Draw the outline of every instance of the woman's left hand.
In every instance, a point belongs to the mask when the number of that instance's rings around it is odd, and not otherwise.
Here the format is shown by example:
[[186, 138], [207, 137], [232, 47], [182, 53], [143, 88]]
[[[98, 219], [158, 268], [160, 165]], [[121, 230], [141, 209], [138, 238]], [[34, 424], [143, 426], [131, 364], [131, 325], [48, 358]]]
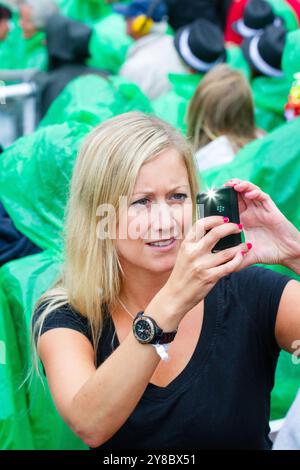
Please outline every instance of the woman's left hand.
[[246, 242], [252, 244], [252, 248], [247, 254], [244, 259], [244, 267], [257, 263], [266, 264], [279, 264], [292, 268], [296, 265], [296, 272], [300, 266], [300, 233], [296, 228], [279, 210], [268, 194], [264, 193], [259, 187], [250, 182], [234, 178], [226, 182], [224, 186], [232, 186], [238, 193], [238, 200], [240, 216], [240, 221], [243, 227]]

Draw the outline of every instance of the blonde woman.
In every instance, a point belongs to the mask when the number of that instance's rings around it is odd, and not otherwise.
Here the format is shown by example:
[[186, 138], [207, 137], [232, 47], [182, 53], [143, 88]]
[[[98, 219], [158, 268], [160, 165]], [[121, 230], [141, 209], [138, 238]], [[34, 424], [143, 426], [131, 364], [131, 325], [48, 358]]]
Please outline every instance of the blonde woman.
[[254, 109], [251, 91], [246, 79], [239, 71], [231, 69], [228, 65], [222, 64], [215, 67], [205, 75], [195, 92], [188, 109], [187, 118], [188, 128], [187, 133], [192, 143], [197, 164], [200, 171], [219, 165], [228, 163], [233, 160], [236, 153], [245, 145], [263, 134], [255, 128], [254, 117]]
[[300, 337], [300, 284], [290, 278], [261, 267], [249, 266], [255, 263], [282, 263], [300, 274], [300, 233], [281, 213], [269, 197], [251, 183], [236, 180], [229, 182], [239, 194], [241, 218], [247, 242], [218, 253], [210, 252], [217, 241], [226, 235], [240, 232], [243, 228], [220, 216], [195, 220], [195, 198], [197, 189], [192, 154], [184, 139], [170, 126], [157, 118], [138, 113], [127, 113], [105, 122], [91, 132], [80, 151], [73, 175], [66, 228], [66, 249], [64, 274], [59, 286], [43, 295], [35, 312], [33, 320], [35, 338], [56, 407], [65, 421], [90, 447], [102, 450], [121, 449], [270, 448], [268, 436], [269, 405], [276, 363], [280, 347], [293, 352], [293, 341]]

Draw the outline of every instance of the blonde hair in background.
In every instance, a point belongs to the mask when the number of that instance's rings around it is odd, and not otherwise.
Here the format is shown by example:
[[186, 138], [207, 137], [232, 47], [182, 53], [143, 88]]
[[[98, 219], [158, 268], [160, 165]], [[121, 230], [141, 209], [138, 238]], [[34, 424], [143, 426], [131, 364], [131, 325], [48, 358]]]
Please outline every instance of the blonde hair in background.
[[254, 108], [251, 90], [245, 77], [239, 71], [232, 69], [227, 64], [221, 64], [216, 66], [206, 74], [198, 86], [190, 103], [187, 114], [187, 122], [188, 126], [187, 135], [191, 142], [195, 152], [218, 137], [225, 135], [230, 141], [235, 151], [237, 151], [247, 143], [256, 138], [256, 132], [254, 120]]
[[193, 221], [197, 213], [195, 204], [198, 187], [191, 148], [186, 140], [170, 125], [153, 116], [137, 112], [130, 112], [113, 118], [95, 128], [86, 138], [78, 155], [72, 178], [65, 227], [65, 244], [66, 248], [64, 268], [62, 277], [54, 288], [47, 291], [39, 300], [36, 307], [45, 302], [47, 305], [35, 325], [32, 335], [32, 345], [34, 349], [34, 367], [38, 372], [38, 357], [34, 338], [39, 336], [45, 319], [51, 312], [67, 303], [87, 319], [91, 328], [96, 362], [96, 353], [103, 326], [103, 318], [105, 314], [105, 305], [109, 308], [115, 304], [119, 296], [122, 279], [122, 272], [113, 239], [98, 239], [97, 234], [97, 207], [102, 204], [111, 204], [118, 211], [120, 196], [131, 196], [139, 170], [144, 163], [169, 148], [175, 148], [183, 158], [187, 168], [193, 204]]

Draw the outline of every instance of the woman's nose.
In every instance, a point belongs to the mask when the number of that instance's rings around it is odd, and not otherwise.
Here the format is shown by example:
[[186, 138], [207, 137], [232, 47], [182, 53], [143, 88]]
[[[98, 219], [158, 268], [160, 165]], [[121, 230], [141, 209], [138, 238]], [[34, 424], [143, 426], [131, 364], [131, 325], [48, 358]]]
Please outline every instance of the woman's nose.
[[164, 231], [164, 232], [173, 230], [176, 225], [173, 213], [172, 214], [172, 209], [168, 204], [164, 203], [157, 203], [152, 205], [151, 212], [151, 224], [152, 228], [156, 231]]

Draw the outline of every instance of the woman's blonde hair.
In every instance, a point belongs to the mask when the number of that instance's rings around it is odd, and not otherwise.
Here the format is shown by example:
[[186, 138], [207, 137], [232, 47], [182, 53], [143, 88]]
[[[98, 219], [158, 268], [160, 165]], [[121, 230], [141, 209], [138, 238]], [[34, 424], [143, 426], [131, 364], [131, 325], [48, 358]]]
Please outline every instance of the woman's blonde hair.
[[[174, 128], [156, 117], [136, 112], [130, 112], [113, 118], [95, 128], [86, 138], [79, 153], [72, 176], [65, 228], [65, 260], [63, 274], [55, 288], [49, 290], [39, 299], [36, 308], [45, 302], [45, 308], [35, 324], [32, 334], [35, 357], [34, 366], [38, 366], [36, 343], [46, 317], [57, 308], [68, 304], [87, 319], [91, 328], [96, 361], [96, 351], [102, 330], [105, 308], [114, 305], [118, 298], [121, 286], [122, 272], [113, 239], [100, 239], [97, 235], [97, 208], [102, 204], [111, 204], [118, 212], [120, 196], [131, 196], [140, 167], [148, 160], [155, 157], [168, 148], [175, 148], [183, 158], [187, 169], [192, 200], [195, 201], [198, 188], [192, 154], [189, 144]], [[195, 203], [194, 205], [193, 216], [195, 221]]]
[[230, 141], [235, 151], [237, 151], [247, 143], [256, 138], [256, 133], [254, 121], [254, 109], [251, 91], [246, 79], [239, 71], [232, 69], [227, 64], [220, 64], [207, 73], [197, 88], [191, 101], [187, 112], [188, 136], [193, 146], [195, 152], [216, 138], [225, 135]]

